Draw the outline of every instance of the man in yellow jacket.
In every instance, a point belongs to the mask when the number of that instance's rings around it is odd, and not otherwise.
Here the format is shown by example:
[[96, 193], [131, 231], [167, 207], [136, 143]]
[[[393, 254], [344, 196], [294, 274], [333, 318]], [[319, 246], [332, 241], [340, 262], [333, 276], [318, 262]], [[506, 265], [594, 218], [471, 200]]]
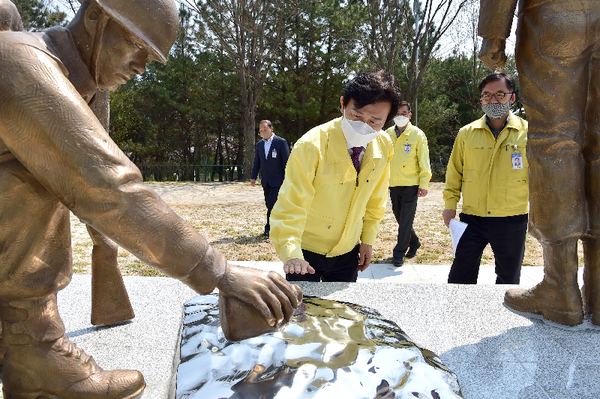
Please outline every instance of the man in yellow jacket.
[[429, 182], [431, 178], [431, 172], [427, 139], [423, 131], [410, 123], [412, 115], [410, 103], [402, 100], [398, 113], [394, 119], [395, 124], [385, 131], [390, 137], [394, 146], [394, 154], [390, 167], [390, 195], [392, 203], [392, 209], [398, 224], [398, 230], [397, 243], [393, 250], [393, 265], [397, 267], [403, 266], [403, 257], [413, 258], [421, 244], [414, 230], [413, 225], [418, 199], [427, 195]]
[[448, 279], [449, 283], [476, 284], [480, 263], [484, 248], [489, 243], [494, 251], [497, 279], [496, 284], [519, 284], [523, 257], [528, 218], [528, 162], [526, 156], [528, 122], [510, 112], [510, 106], [515, 100], [515, 81], [509, 76], [498, 71], [484, 78], [479, 86], [484, 116], [461, 129], [456, 138], [446, 173], [446, 185], [443, 195], [446, 208], [443, 212], [443, 218], [447, 227], [456, 214], [456, 207], [462, 192], [463, 204], [460, 220], [468, 225], [458, 245]]
[[284, 265], [288, 280], [299, 281], [356, 281], [358, 272], [366, 269], [370, 263], [378, 227], [385, 213], [389, 180], [389, 163], [393, 153], [393, 147], [388, 136], [380, 129], [396, 115], [401, 99], [397, 83], [393, 76], [380, 70], [361, 73], [349, 82], [340, 101], [343, 116], [312, 129], [296, 142], [287, 164], [284, 181], [276, 204], [271, 214], [271, 240]]

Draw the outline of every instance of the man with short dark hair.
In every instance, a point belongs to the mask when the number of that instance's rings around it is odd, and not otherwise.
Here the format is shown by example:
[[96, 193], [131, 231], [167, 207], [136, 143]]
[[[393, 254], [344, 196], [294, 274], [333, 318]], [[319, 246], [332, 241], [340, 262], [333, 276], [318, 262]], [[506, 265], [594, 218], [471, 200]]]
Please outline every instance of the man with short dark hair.
[[255, 153], [255, 157], [251, 177], [251, 184], [254, 188], [260, 170], [261, 176], [261, 184], [263, 188], [265, 202], [267, 209], [267, 219], [263, 235], [268, 236], [270, 231], [270, 215], [273, 207], [278, 197], [279, 190], [283, 182], [286, 164], [290, 153], [288, 144], [285, 139], [274, 134], [272, 122], [268, 120], [261, 120], [259, 127], [259, 133], [262, 138], [257, 145]]
[[412, 116], [410, 103], [402, 101], [394, 121], [395, 125], [386, 130], [394, 146], [394, 156], [391, 161], [390, 172], [390, 196], [392, 204], [392, 209], [398, 225], [397, 243], [393, 250], [393, 265], [399, 267], [403, 265], [404, 257], [413, 258], [421, 245], [420, 241], [413, 227], [413, 223], [416, 211], [418, 198], [427, 196], [428, 190], [428, 185], [431, 178], [431, 172], [427, 139], [423, 131], [417, 127], [411, 124], [410, 120]]
[[356, 281], [358, 272], [366, 269], [371, 261], [377, 230], [385, 212], [389, 179], [389, 163], [393, 153], [393, 147], [388, 136], [380, 129], [396, 115], [401, 98], [395, 77], [381, 70], [360, 73], [348, 83], [340, 100], [343, 116], [312, 129], [296, 142], [289, 159], [284, 182], [271, 216], [271, 240], [284, 265], [288, 280], [327, 281]]
[[496, 72], [483, 79], [479, 86], [481, 97], [481, 105], [485, 115], [481, 118], [462, 128], [458, 133], [447, 168], [444, 195], [445, 208], [443, 218], [447, 227], [456, 215], [456, 208], [462, 193], [463, 203], [460, 220], [468, 225], [458, 245], [448, 279], [448, 283], [476, 284], [482, 255], [488, 242], [494, 252], [497, 278], [496, 284], [519, 284], [528, 218], [528, 166], [526, 152], [528, 123], [514, 114], [509, 110], [516, 97], [514, 80], [506, 73]]

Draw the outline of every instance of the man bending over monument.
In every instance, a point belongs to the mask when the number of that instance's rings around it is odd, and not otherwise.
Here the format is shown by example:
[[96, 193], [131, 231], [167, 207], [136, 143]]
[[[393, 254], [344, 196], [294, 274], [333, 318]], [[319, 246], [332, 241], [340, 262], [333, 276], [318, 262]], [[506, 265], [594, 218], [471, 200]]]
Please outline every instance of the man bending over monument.
[[86, 103], [97, 89], [112, 90], [136, 74], [144, 72], [147, 58], [163, 62], [177, 34], [179, 13], [173, 0], [86, 0], [67, 29], [53, 28], [44, 33], [0, 32], [0, 236], [0, 307], [6, 351], [2, 380], [5, 397], [106, 398], [135, 398], [146, 386], [138, 371], [104, 371], [64, 335], [65, 329], [57, 310], [56, 293], [68, 284], [72, 275], [69, 210], [87, 224], [161, 271], [182, 281], [200, 293], [209, 293], [217, 286], [222, 295], [242, 300], [255, 306], [271, 326], [289, 319], [299, 301], [293, 288], [280, 276], [229, 265], [223, 255], [208, 245], [207, 241], [172, 211], [155, 192], [143, 185], [140, 172], [116, 146]]
[[385, 212], [389, 182], [389, 166], [394, 150], [390, 137], [381, 130], [386, 122], [391, 120], [397, 113], [402, 98], [395, 78], [382, 70], [362, 72], [348, 83], [340, 100], [342, 116], [312, 129], [296, 142], [287, 164], [284, 182], [271, 216], [271, 240], [284, 265], [287, 280], [355, 282], [359, 272], [367, 269], [371, 261], [377, 230]]

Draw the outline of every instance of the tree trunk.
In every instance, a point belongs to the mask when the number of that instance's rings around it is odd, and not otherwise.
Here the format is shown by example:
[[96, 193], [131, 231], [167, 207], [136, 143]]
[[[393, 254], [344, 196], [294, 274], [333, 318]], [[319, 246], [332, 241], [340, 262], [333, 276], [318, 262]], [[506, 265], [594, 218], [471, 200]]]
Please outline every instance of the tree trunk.
[[250, 180], [255, 152], [255, 144], [254, 133], [255, 127], [254, 127], [256, 115], [255, 106], [251, 106], [246, 108], [243, 113], [243, 126], [244, 138], [243, 154], [244, 158], [243, 160], [244, 170], [243, 172], [244, 180]]

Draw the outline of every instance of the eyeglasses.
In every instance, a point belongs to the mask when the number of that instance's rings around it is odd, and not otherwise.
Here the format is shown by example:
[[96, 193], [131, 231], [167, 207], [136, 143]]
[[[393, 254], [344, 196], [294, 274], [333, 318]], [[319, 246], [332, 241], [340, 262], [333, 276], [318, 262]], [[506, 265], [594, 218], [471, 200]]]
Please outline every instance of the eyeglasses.
[[494, 98], [498, 101], [502, 101], [507, 95], [511, 95], [514, 93], [510, 92], [506, 93], [500, 92], [493, 94], [486, 93], [481, 95], [481, 101], [491, 101], [492, 98]]

